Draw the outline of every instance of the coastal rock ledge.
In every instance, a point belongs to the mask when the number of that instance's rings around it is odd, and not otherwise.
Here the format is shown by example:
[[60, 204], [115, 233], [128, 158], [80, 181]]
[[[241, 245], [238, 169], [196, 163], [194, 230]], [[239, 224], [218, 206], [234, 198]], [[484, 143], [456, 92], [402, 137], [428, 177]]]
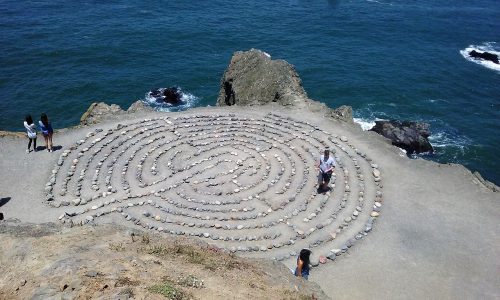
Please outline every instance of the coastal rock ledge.
[[105, 119], [115, 116], [121, 116], [128, 113], [147, 112], [151, 112], [155, 110], [140, 100], [136, 100], [126, 111], [119, 106], [115, 104], [111, 104], [109, 105], [103, 102], [95, 102], [91, 104], [85, 113], [81, 116], [80, 121], [80, 125], [90, 125], [99, 123]]
[[376, 125], [370, 130], [375, 132], [391, 140], [392, 144], [405, 150], [406, 150], [408, 155], [415, 153], [433, 152], [433, 148], [428, 139], [430, 135], [430, 125], [426, 123], [421, 122], [407, 121], [391, 120], [389, 121], [375, 121]]
[[311, 111], [316, 112], [323, 112], [325, 116], [331, 117], [352, 123], [352, 107], [344, 105], [336, 109], [330, 109], [323, 103], [309, 99], [302, 85], [301, 79], [293, 66], [284, 60], [272, 60], [269, 54], [260, 50], [254, 49], [247, 51], [238, 51], [234, 53], [228, 66], [221, 80], [219, 95], [217, 101], [217, 106], [244, 106], [265, 105], [269, 103], [275, 103], [285, 106], [292, 106], [296, 108], [307, 108]]

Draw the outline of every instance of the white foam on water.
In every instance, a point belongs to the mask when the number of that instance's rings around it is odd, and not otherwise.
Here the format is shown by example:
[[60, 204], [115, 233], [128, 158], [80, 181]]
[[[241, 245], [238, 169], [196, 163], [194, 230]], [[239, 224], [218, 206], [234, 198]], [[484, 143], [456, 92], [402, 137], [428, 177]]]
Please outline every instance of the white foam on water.
[[387, 119], [374, 118], [370, 119], [366, 118], [353, 118], [353, 121], [361, 126], [361, 127], [363, 131], [367, 131], [371, 129], [376, 125], [375, 121], [383, 121]]
[[483, 66], [490, 69], [500, 72], [500, 64], [495, 64], [494, 62], [488, 61], [481, 59], [476, 59], [469, 56], [469, 52], [473, 50], [481, 53], [486, 51], [490, 53], [498, 55], [500, 58], [500, 50], [496, 42], [486, 42], [481, 45], [470, 45], [466, 48], [460, 51], [461, 55], [467, 60]]
[[388, 5], [392, 6], [393, 4], [389, 2], [384, 2], [376, 0], [366, 0], [366, 2], [375, 3], [384, 5]]
[[442, 99], [427, 99], [426, 101], [430, 103], [440, 103], [438, 102], [450, 103], [450, 101]]
[[[181, 111], [196, 106], [196, 104], [200, 99], [193, 94], [183, 91], [179, 86], [178, 89], [181, 94], [181, 99], [182, 103], [178, 104], [173, 104], [162, 102], [158, 102], [156, 98], [150, 95], [150, 92], [146, 93], [145, 97], [144, 102], [152, 107], [157, 111], [170, 112]], [[166, 88], [159, 88], [162, 93]]]
[[362, 130], [365, 131], [369, 130], [375, 126], [375, 121], [373, 120], [369, 120], [361, 118], [353, 118], [353, 121], [361, 126]]
[[432, 146], [436, 148], [455, 147], [463, 150], [470, 144], [470, 140], [464, 136], [458, 136], [454, 134], [449, 133], [445, 131], [440, 131], [434, 132], [428, 138]]

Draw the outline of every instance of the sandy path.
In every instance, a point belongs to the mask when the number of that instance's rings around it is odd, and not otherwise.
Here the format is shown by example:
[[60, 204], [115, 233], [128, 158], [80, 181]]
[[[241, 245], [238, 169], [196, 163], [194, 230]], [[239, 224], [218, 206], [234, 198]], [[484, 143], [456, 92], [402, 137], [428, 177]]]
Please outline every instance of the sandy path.
[[[55, 222], [62, 214], [66, 223], [112, 222], [182, 235], [195, 235], [208, 242], [249, 257], [277, 258], [292, 268], [296, 253], [303, 247], [312, 247], [315, 262], [320, 254], [336, 259], [313, 269], [311, 279], [319, 283], [331, 298], [418, 299], [499, 298], [499, 256], [498, 220], [500, 216], [499, 196], [478, 184], [470, 173], [461, 166], [442, 165], [422, 160], [409, 160], [377, 136], [309, 112], [263, 107], [244, 112], [233, 108], [194, 109], [182, 114], [149, 114], [146, 122], [143, 115], [121, 120], [122, 127], [117, 128], [117, 121], [110, 121], [90, 128], [72, 129], [55, 135], [55, 144], [64, 147], [56, 152], [25, 153], [25, 139], [0, 138], [0, 171], [3, 179], [0, 196], [12, 198], [0, 208], [7, 218], [17, 218], [24, 222]], [[334, 191], [327, 195], [317, 195], [314, 188], [314, 163], [324, 144], [330, 145], [342, 163], [342, 169], [338, 168]], [[61, 158], [61, 154], [80, 139], [81, 143]], [[55, 173], [52, 187], [46, 192], [46, 183], [51, 179], [52, 169]], [[45, 201], [47, 192], [55, 199], [49, 203]], [[380, 179], [373, 175], [374, 169], [381, 172]], [[340, 251], [344, 248], [337, 258], [331, 251]], [[61, 167], [53, 169], [59, 159]], [[381, 214], [373, 218], [373, 210]]]

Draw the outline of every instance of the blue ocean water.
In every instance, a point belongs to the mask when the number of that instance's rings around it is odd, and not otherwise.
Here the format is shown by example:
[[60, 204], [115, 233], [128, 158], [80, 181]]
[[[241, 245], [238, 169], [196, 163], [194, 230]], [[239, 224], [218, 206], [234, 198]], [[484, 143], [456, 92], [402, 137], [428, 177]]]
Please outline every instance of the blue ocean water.
[[467, 48], [500, 52], [500, 7], [497, 0], [420, 0], [368, 0], [184, 1], [91, 1], [57, 0], [22, 1], [2, 0], [0, 4], [0, 130], [23, 130], [22, 121], [26, 112], [36, 116], [45, 111], [57, 129], [77, 124], [81, 115], [93, 101], [119, 104], [125, 109], [135, 100], [144, 98], [151, 88], [178, 85], [188, 94], [188, 106], [215, 105], [220, 79], [234, 51], [258, 48], [294, 64], [310, 97], [334, 107], [344, 104], [353, 106], [358, 121], [368, 123], [376, 119], [402, 118], [429, 122], [433, 133], [431, 140], [437, 151], [426, 157], [437, 161], [461, 163], [500, 185], [500, 162], [496, 151], [500, 144], [500, 68], [468, 60], [462, 54]]

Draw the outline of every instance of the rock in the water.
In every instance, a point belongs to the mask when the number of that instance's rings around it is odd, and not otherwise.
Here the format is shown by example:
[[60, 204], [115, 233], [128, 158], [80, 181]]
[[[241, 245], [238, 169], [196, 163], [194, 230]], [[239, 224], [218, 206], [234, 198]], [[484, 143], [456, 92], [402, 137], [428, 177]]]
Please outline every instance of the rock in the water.
[[174, 104], [178, 104], [182, 103], [182, 91], [177, 87], [168, 87], [170, 88], [166, 88], [154, 89], [148, 93], [148, 96], [153, 98], [157, 101], [155, 102]]
[[405, 150], [406, 150], [408, 155], [415, 153], [432, 152], [433, 148], [428, 139], [430, 133], [429, 129], [430, 125], [426, 123], [407, 121], [391, 120], [389, 121], [375, 121], [376, 125], [370, 130], [378, 133], [392, 141], [392, 144]]
[[233, 54], [230, 64], [226, 70], [222, 79], [217, 105], [222, 106], [239, 105], [243, 106], [248, 105], [261, 105], [270, 102], [277, 102], [283, 105], [292, 105], [296, 101], [306, 99], [307, 95], [302, 86], [301, 80], [292, 65], [283, 60], [272, 60], [269, 54], [259, 50], [253, 49], [249, 51], [243, 52], [239, 51]]
[[496, 64], [499, 64], [498, 56], [496, 54], [490, 53], [486, 51], [482, 52], [478, 52], [478, 51], [473, 50], [469, 52], [469, 56], [473, 58], [486, 60], [489, 61], [490, 61]]

